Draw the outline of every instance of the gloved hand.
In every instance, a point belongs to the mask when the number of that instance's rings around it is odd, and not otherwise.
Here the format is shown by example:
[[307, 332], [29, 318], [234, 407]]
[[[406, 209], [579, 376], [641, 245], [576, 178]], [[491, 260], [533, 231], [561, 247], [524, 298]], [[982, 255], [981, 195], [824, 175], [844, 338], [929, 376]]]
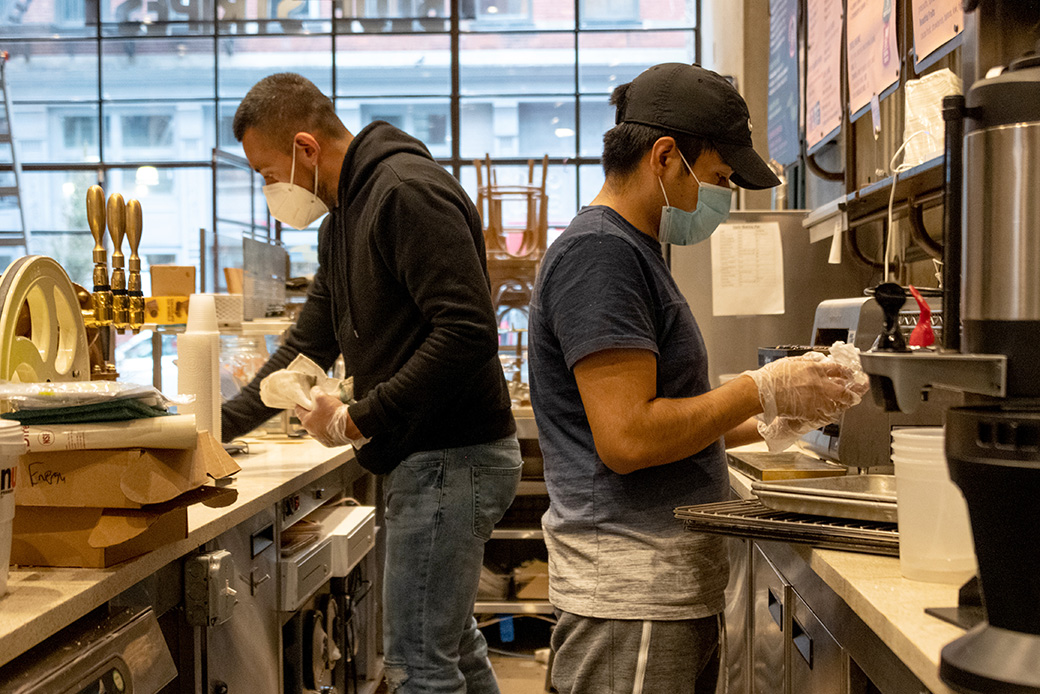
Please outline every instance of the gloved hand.
[[758, 427], [759, 431], [772, 451], [784, 450], [802, 435], [812, 430], [837, 421], [845, 410], [859, 403], [869, 386], [868, 380], [858, 365], [858, 358], [854, 353], [851, 360], [839, 347], [840, 361], [815, 352], [774, 361], [759, 369], [745, 372], [755, 381], [763, 410]]
[[310, 397], [314, 404], [313, 409], [307, 409], [299, 405], [295, 406], [295, 412], [305, 429], [318, 441], [328, 448], [352, 444], [358, 449], [367, 441], [350, 418], [347, 404], [338, 399], [327, 394], [318, 385], [311, 388]]

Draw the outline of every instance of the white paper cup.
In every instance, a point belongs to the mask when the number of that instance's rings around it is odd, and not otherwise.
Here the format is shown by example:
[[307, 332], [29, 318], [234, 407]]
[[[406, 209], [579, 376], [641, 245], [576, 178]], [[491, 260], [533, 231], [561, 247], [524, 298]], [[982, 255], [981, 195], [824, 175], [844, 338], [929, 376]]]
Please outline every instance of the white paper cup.
[[962, 584], [974, 575], [977, 568], [967, 507], [960, 490], [951, 480], [945, 458], [943, 428], [892, 430], [892, 444], [897, 490], [897, 509], [900, 543], [900, 571], [908, 579], [941, 583]]
[[15, 421], [0, 420], [0, 596], [6, 592], [9, 570], [13, 520], [15, 512], [15, 487], [18, 459], [25, 449], [21, 427]]

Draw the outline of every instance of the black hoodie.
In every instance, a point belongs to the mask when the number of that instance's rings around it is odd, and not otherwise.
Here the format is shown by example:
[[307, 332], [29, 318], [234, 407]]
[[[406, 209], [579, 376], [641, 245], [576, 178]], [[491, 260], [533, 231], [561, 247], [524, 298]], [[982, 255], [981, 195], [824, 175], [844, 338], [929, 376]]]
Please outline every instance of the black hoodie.
[[496, 316], [491, 300], [481, 223], [477, 210], [455, 178], [433, 160], [422, 143], [385, 122], [374, 122], [361, 131], [350, 144], [341, 169], [337, 206], [321, 224], [318, 241], [319, 267], [300, 315], [285, 342], [244, 390], [221, 409], [224, 440], [242, 435], [278, 412], [259, 402], [259, 381], [273, 371], [285, 367], [301, 351], [326, 369], [342, 351], [348, 375], [353, 375], [356, 402], [348, 408], [355, 424], [371, 441], [358, 451], [359, 462], [374, 473], [387, 473], [412, 452], [487, 443], [515, 432], [506, 383], [497, 354], [498, 342]]

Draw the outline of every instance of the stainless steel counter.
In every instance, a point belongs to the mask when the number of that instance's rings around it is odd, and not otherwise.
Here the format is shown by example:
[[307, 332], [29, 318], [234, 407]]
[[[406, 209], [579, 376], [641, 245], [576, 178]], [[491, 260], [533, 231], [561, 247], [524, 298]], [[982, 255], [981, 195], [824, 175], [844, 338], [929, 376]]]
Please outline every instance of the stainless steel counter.
[[[861, 620], [872, 634], [858, 634], [846, 624], [827, 625], [837, 636], [844, 630], [847, 635], [845, 646], [851, 650], [867, 646], [867, 652], [861, 655], [861, 660], [870, 661], [869, 645], [874, 636], [922, 683], [934, 694], [953, 694], [940, 679], [938, 673], [941, 649], [949, 642], [963, 634], [963, 630], [924, 613], [925, 607], [947, 607], [957, 605], [958, 586], [907, 580], [900, 575], [898, 558], [831, 550], [814, 549], [804, 545], [768, 542], [762, 544], [770, 553], [770, 557], [793, 583], [800, 580], [811, 592], [822, 593], [824, 585]], [[730, 468], [731, 487], [741, 498], [751, 498], [751, 478]], [[870, 663], [860, 662], [866, 670]]]

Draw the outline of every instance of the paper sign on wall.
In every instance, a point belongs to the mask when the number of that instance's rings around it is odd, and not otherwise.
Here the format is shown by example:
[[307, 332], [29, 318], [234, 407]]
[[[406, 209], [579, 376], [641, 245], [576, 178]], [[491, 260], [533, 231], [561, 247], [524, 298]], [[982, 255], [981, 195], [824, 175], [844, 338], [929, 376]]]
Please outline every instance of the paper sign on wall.
[[770, 157], [783, 166], [795, 163], [800, 155], [799, 113], [800, 107], [798, 41], [798, 0], [770, 0], [770, 43], [767, 110], [768, 120], [767, 139]]
[[711, 238], [712, 286], [713, 316], [783, 314], [785, 310], [784, 295], [783, 253], [779, 223], [772, 222], [759, 224], [721, 224]]
[[831, 0], [807, 0], [807, 27], [808, 37], [805, 98], [805, 112], [806, 145], [810, 149], [826, 140], [842, 124], [841, 84], [842, 14], [842, 3]]
[[850, 113], [857, 114], [870, 104], [872, 97], [879, 96], [899, 79], [901, 61], [897, 46], [896, 35], [898, 28], [893, 0], [849, 0], [847, 12], [847, 71]]
[[964, 15], [960, 0], [913, 0], [911, 15], [913, 31], [914, 50], [918, 64], [934, 51], [955, 37], [964, 29]]

